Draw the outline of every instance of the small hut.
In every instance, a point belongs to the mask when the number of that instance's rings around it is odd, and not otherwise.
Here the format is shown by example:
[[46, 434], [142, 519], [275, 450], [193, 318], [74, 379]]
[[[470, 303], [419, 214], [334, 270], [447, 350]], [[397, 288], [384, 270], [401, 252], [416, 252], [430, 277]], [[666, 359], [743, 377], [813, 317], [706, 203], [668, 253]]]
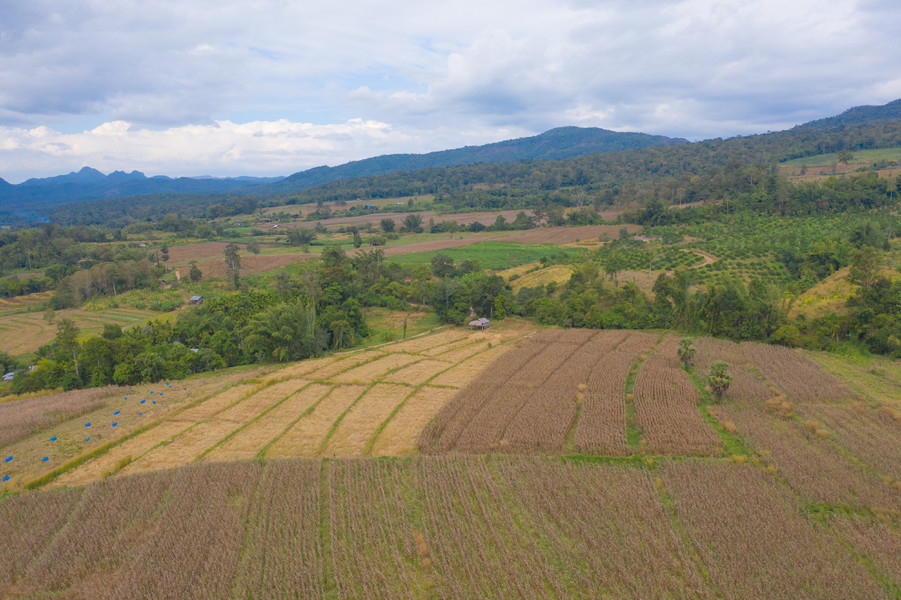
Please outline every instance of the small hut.
[[480, 330], [484, 330], [490, 327], [490, 320], [486, 318], [479, 318], [469, 322], [468, 326], [474, 329]]

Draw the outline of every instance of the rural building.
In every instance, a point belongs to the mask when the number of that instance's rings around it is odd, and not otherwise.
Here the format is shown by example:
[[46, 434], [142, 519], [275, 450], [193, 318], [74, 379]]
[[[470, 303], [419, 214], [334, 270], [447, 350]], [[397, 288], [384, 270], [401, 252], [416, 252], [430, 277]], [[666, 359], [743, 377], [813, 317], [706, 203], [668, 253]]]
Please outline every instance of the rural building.
[[3, 381], [12, 381], [14, 378], [15, 374], [14, 372], [10, 372], [5, 374], [2, 376]]
[[203, 301], [203, 297], [198, 295], [197, 295], [190, 297], [189, 302], [192, 304], [201, 304]]
[[490, 327], [490, 320], [486, 318], [480, 318], [469, 322], [468, 326], [474, 329], [482, 330], [486, 329]]

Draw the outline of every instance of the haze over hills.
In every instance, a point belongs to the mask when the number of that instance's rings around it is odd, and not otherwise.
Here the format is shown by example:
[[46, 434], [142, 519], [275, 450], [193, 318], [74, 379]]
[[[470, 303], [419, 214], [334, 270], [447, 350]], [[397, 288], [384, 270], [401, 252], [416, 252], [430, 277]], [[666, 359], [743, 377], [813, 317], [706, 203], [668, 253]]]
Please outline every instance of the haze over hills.
[[605, 153], [653, 146], [688, 143], [684, 139], [638, 133], [620, 133], [597, 128], [561, 127], [536, 136], [424, 154], [405, 154], [387, 155], [351, 162], [335, 167], [323, 166], [295, 173], [287, 178], [274, 177], [268, 178], [240, 177], [226, 178], [186, 177], [174, 178], [159, 176], [149, 178], [139, 171], [128, 173], [117, 171], [106, 175], [88, 166], [67, 175], [29, 180], [17, 185], [0, 186], [0, 198], [9, 210], [39, 210], [66, 203], [147, 194], [201, 194], [239, 191], [246, 194], [261, 195], [302, 190], [338, 180], [415, 170], [432, 167], [446, 167], [466, 164], [506, 162], [531, 159], [550, 160], [595, 153]]
[[[637, 133], [619, 133], [596, 128], [562, 127], [534, 136], [484, 145], [420, 154], [385, 155], [331, 167], [317, 167], [282, 178], [148, 178], [139, 172], [103, 174], [89, 167], [65, 176], [29, 180], [18, 185], [0, 184], [0, 222], [57, 221], [61, 223], [102, 223], [110, 218], [123, 220], [152, 218], [158, 213], [176, 212], [186, 215], [200, 215], [209, 206], [240, 196], [275, 199], [292, 197], [301, 202], [350, 197], [401, 195], [450, 187], [456, 189], [464, 179], [471, 184], [488, 181], [503, 186], [522, 184], [523, 160], [541, 161], [539, 170], [574, 169], [584, 175], [581, 185], [596, 191], [629, 182], [634, 186], [668, 177], [692, 176], [729, 163], [773, 165], [779, 161], [848, 149], [855, 150], [901, 146], [901, 99], [882, 106], [858, 106], [832, 117], [816, 120], [783, 131], [690, 143], [683, 139]], [[145, 196], [139, 204], [128, 198], [134, 196]]]

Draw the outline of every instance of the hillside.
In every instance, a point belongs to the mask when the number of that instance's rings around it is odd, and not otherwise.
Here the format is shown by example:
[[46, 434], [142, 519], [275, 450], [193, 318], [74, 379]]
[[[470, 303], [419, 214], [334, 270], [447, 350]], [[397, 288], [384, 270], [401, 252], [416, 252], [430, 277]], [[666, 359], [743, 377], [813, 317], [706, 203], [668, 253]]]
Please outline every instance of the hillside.
[[[405, 172], [434, 167], [447, 167], [467, 164], [559, 159], [593, 153], [617, 152], [635, 148], [686, 143], [686, 140], [638, 133], [623, 133], [594, 128], [563, 127], [535, 136], [490, 144], [422, 154], [401, 154], [381, 156], [348, 163], [335, 167], [324, 166], [296, 173], [286, 178], [234, 177], [230, 178], [186, 177], [174, 178], [159, 176], [149, 178], [139, 171], [128, 173], [117, 171], [106, 175], [88, 166], [67, 175], [29, 180], [17, 185], [0, 185], [0, 201], [2, 212], [24, 220], [34, 219], [34, 215], [44, 215], [57, 206], [90, 201], [101, 204], [121, 199], [123, 203], [131, 203], [128, 198], [142, 196], [141, 205], [154, 204], [174, 198], [176, 204], [184, 205], [184, 197], [205, 205], [230, 193], [259, 197], [293, 193], [330, 182], [391, 173]], [[69, 209], [80, 213], [82, 207]]]
[[147, 177], [139, 171], [128, 173], [116, 171], [106, 175], [89, 167], [84, 167], [80, 171], [54, 177], [30, 179], [17, 185], [0, 185], [0, 203], [3, 207], [3, 212], [32, 211], [40, 212], [59, 205], [103, 198], [107, 199], [152, 194], [201, 194], [232, 191], [271, 182], [280, 178], [260, 178], [246, 177], [224, 178], [174, 178], [163, 176]]
[[656, 146], [689, 143], [684, 139], [630, 132], [622, 133], [596, 128], [562, 127], [553, 129], [539, 135], [489, 144], [421, 154], [404, 154], [386, 155], [348, 163], [337, 167], [322, 167], [296, 173], [276, 183], [266, 186], [265, 192], [295, 192], [334, 181], [438, 167], [451, 167], [468, 164], [483, 163], [515, 162], [525, 160], [558, 160], [570, 157], [596, 153], [600, 154]]
[[[8, 542], [0, 572], [0, 594], [11, 598], [89, 596], [99, 598], [196, 597], [317, 598], [631, 598], [894, 598], [901, 580], [901, 455], [895, 442], [901, 432], [901, 377], [897, 362], [840, 363], [841, 375], [832, 374], [804, 353], [773, 346], [700, 338], [694, 368], [686, 374], [675, 355], [679, 336], [665, 333], [545, 329], [509, 320], [482, 334], [451, 328], [382, 347], [300, 362], [286, 367], [238, 371], [126, 389], [41, 397], [0, 404], [4, 489], [49, 488], [0, 497], [0, 534]], [[712, 361], [727, 359], [734, 379], [723, 402], [715, 402], [701, 381]]]

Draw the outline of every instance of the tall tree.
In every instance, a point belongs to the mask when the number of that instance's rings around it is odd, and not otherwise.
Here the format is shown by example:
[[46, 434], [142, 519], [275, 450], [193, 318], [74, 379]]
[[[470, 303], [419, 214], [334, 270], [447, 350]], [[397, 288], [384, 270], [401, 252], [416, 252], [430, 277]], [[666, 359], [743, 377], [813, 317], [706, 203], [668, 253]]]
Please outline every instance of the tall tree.
[[227, 278], [233, 281], [234, 287], [237, 289], [240, 285], [240, 262], [239, 248], [237, 244], [232, 243], [225, 247], [224, 254], [226, 268]]

